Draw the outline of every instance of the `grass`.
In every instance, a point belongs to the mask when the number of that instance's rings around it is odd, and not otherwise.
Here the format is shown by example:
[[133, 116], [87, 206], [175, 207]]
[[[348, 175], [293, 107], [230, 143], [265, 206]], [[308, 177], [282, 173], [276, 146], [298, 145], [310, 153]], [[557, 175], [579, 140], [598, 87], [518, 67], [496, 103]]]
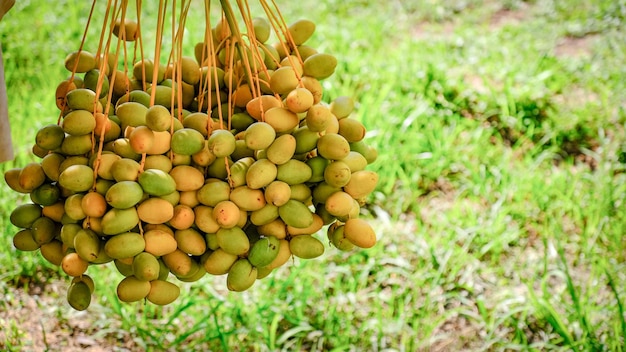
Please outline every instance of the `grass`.
[[[0, 227], [5, 245], [0, 247], [0, 324], [0, 350], [57, 350], [97, 345], [113, 350], [328, 350], [337, 351], [382, 350], [408, 351], [425, 350], [622, 351], [626, 334], [624, 302], [626, 284], [624, 244], [626, 186], [624, 128], [626, 120], [625, 1], [525, 1], [507, 0], [384, 2], [325, 0], [297, 6], [280, 6], [288, 20], [307, 16], [319, 24], [312, 45], [339, 57], [338, 73], [325, 82], [325, 100], [347, 93], [360, 102], [355, 116], [369, 128], [368, 140], [380, 153], [371, 168], [380, 174], [380, 183], [364, 213], [376, 227], [380, 242], [370, 250], [342, 253], [331, 248], [318, 260], [296, 260], [244, 293], [228, 293], [223, 276], [183, 285], [183, 296], [165, 309], [143, 304], [120, 304], [111, 288], [122, 278], [112, 267], [92, 267], [89, 272], [96, 281], [96, 296], [87, 314], [74, 312], [64, 301], [67, 279], [37, 254], [17, 252], [10, 242], [15, 229], [7, 220], [11, 210], [26, 199], [0, 184]], [[0, 24], [9, 94], [9, 108], [17, 160], [0, 165], [2, 172], [36, 159], [29, 152], [37, 128], [57, 120], [53, 89], [66, 75], [61, 60], [79, 44], [88, 4], [50, 6], [48, 2], [20, 2]], [[192, 42], [199, 32], [188, 31]], [[26, 315], [40, 318], [35, 325]]]

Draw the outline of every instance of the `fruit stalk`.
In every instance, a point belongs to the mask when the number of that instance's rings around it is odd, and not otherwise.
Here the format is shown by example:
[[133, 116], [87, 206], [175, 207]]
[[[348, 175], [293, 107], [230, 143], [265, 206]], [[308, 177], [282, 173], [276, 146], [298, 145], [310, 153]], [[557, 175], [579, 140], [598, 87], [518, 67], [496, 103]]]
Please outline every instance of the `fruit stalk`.
[[[244, 44], [242, 38], [243, 38], [238, 26], [235, 18], [234, 13], [229, 0], [219, 0], [226, 18], [227, 23], [231, 30], [232, 36], [235, 40], [236, 48], [240, 58], [245, 58], [243, 48]], [[246, 70], [244, 70], [244, 73], [248, 82], [253, 82], [250, 76], [251, 72], [250, 71], [249, 65], [245, 59], [242, 60], [246, 66]]]

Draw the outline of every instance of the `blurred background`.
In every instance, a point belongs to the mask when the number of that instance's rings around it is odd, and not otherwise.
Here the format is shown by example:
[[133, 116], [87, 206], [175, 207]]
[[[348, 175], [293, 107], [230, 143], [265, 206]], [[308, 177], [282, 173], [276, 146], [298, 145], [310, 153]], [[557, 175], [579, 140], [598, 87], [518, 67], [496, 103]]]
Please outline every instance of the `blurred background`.
[[[296, 259], [242, 293], [228, 292], [224, 277], [207, 276], [198, 282], [181, 284], [181, 298], [164, 308], [142, 303], [119, 303], [113, 289], [122, 276], [111, 265], [89, 267], [97, 287], [89, 310], [76, 312], [66, 303], [67, 276], [35, 252], [18, 252], [11, 243], [17, 229], [8, 220], [13, 208], [30, 200], [0, 183], [0, 350], [97, 351], [175, 350], [293, 351], [622, 350], [626, 333], [623, 305], [626, 294], [625, 260], [626, 192], [624, 125], [626, 117], [626, 1], [622, 0], [391, 0], [382, 2], [359, 0], [326, 0], [294, 2], [275, 0], [288, 24], [305, 17], [318, 25], [309, 44], [339, 60], [335, 74], [324, 81], [325, 102], [346, 94], [359, 102], [353, 115], [368, 128], [367, 142], [378, 150], [378, 159], [367, 168], [380, 174], [380, 182], [362, 215], [375, 227], [379, 242], [373, 249], [343, 252], [329, 246], [322, 257], [311, 260]], [[87, 1], [20, 0], [0, 23], [0, 41], [3, 51], [15, 160], [0, 165], [2, 172], [37, 160], [31, 151], [37, 129], [58, 119], [54, 92], [58, 83], [70, 76], [63, 66], [65, 56], [79, 47], [91, 4]], [[186, 24], [185, 54], [193, 57], [193, 47], [204, 35], [203, 5], [194, 3]], [[143, 5], [144, 43], [154, 43], [157, 2]], [[100, 1], [84, 48], [96, 51], [105, 4]]]

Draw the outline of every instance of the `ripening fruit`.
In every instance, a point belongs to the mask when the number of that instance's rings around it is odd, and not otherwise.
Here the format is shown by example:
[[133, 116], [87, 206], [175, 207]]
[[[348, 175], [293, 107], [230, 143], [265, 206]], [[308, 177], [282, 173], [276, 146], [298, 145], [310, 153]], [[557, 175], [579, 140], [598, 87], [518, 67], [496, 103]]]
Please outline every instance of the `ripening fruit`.
[[[107, 137], [107, 133], [109, 133], [113, 127], [113, 122], [109, 119], [107, 115], [97, 112], [93, 114], [95, 122], [94, 130], [95, 138], [99, 141], [108, 141]], [[113, 134], [116, 136], [120, 134], [115, 132]], [[102, 135], [103, 139], [100, 139]]]
[[234, 130], [241, 131], [246, 130], [251, 124], [255, 122], [255, 119], [246, 112], [237, 112], [232, 115], [231, 120], [231, 125]]
[[[169, 224], [173, 229], [181, 230], [188, 229], [193, 226], [195, 220], [195, 216], [192, 208], [180, 202], [180, 193], [175, 191], [171, 195], [172, 198], [166, 197], [161, 198], [168, 200], [174, 207], [174, 213], [173, 217], [169, 220]], [[192, 191], [187, 193], [193, 193]]]
[[[145, 160], [144, 167], [145, 171], [152, 169], [160, 170], [167, 174], [170, 172], [173, 167], [172, 161], [165, 155], [159, 155], [148, 155]], [[138, 180], [141, 176], [140, 173]]]
[[354, 249], [355, 245], [348, 240], [344, 235], [344, 225], [339, 225], [335, 222], [333, 225], [329, 226], [327, 232], [327, 236], [331, 244], [337, 248], [342, 251], [350, 251]]
[[135, 256], [132, 263], [133, 275], [138, 279], [144, 281], [150, 281], [158, 279], [158, 277], [160, 270], [160, 265], [156, 257], [149, 253], [145, 252], [141, 252]]
[[227, 286], [229, 290], [237, 292], [245, 291], [252, 286], [257, 278], [257, 269], [251, 265], [248, 259], [242, 258], [236, 261], [228, 271], [227, 280]]
[[321, 53], [316, 53], [307, 58], [304, 62], [304, 75], [313, 77], [320, 80], [330, 77], [334, 72], [337, 65], [337, 59], [333, 56], [329, 54]]
[[[133, 75], [136, 79], [140, 81], [144, 80], [148, 83], [152, 83], [154, 78], [155, 70], [155, 65], [153, 59], [146, 59], [141, 60], [137, 61], [133, 66]], [[165, 73], [165, 64], [157, 64], [156, 71], [156, 83], [160, 83], [164, 79]], [[158, 105], [164, 105], [163, 103]]]
[[283, 164], [292, 159], [295, 153], [296, 147], [296, 140], [294, 136], [290, 134], [283, 134], [275, 139], [271, 145], [267, 148], [266, 153], [266, 157], [272, 162], [277, 165]]
[[115, 161], [111, 165], [111, 174], [114, 180], [118, 182], [127, 181], [136, 181], [138, 177], [141, 166], [138, 162], [132, 159], [128, 158], [122, 158]]
[[286, 107], [291, 111], [295, 113], [302, 113], [307, 111], [314, 103], [314, 99], [313, 95], [309, 90], [305, 88], [298, 87], [293, 90], [289, 92], [285, 100]]
[[246, 186], [240, 186], [233, 189], [230, 193], [229, 199], [235, 203], [241, 210], [248, 211], [253, 211], [261, 209], [266, 203], [264, 196], [263, 190], [259, 189], [253, 189]]
[[163, 280], [154, 280], [150, 282], [150, 290], [146, 296], [147, 300], [154, 304], [161, 305], [166, 305], [171, 303], [179, 297], [180, 293], [180, 288], [176, 285], [170, 282]]
[[109, 239], [107, 241], [104, 246], [105, 253], [110, 257], [114, 259], [120, 259], [133, 257], [144, 251], [145, 247], [145, 242], [144, 238], [141, 234], [133, 232], [127, 232], [113, 236]]
[[269, 39], [271, 32], [271, 27], [269, 22], [266, 18], [262, 17], [256, 17], [252, 19], [253, 30], [256, 40], [261, 43], [265, 43]]
[[147, 127], [154, 131], [160, 132], [165, 131], [169, 131], [171, 127], [172, 123], [172, 117], [169, 110], [163, 106], [159, 105], [152, 105], [146, 112], [145, 119]]
[[278, 207], [272, 204], [267, 203], [263, 208], [258, 210], [251, 212], [249, 216], [249, 219], [252, 224], [259, 226], [267, 224], [275, 220], [279, 217], [278, 211]]
[[[265, 55], [264, 60], [264, 64], [267, 68], [270, 74], [271, 75], [276, 68], [277, 70], [281, 55], [277, 49], [272, 45], [265, 43], [260, 49], [264, 51]], [[261, 86], [263, 92], [267, 94], [273, 93], [270, 88], [266, 84], [265, 86]], [[268, 82], [267, 76], [259, 74], [259, 78], [263, 79]]]
[[201, 279], [206, 273], [206, 272], [202, 266], [200, 265], [198, 261], [194, 259], [195, 260], [191, 260], [192, 267], [189, 274], [185, 276], [176, 276], [177, 279], [183, 282], [195, 282]]
[[367, 170], [355, 171], [357, 172], [352, 173], [350, 180], [344, 187], [344, 191], [350, 195], [355, 199], [359, 199], [368, 196], [375, 189], [379, 179], [378, 174], [372, 171]]
[[[95, 56], [87, 51], [71, 53], [65, 61], [66, 68], [85, 73], [59, 83], [54, 94], [63, 121], [39, 128], [32, 151], [41, 161], [5, 171], [5, 181], [13, 191], [29, 195], [32, 204], [17, 205], [8, 218], [20, 230], [12, 236], [15, 249], [41, 252], [42, 257], [72, 277], [67, 300], [75, 309], [87, 309], [94, 289], [93, 280], [84, 274], [90, 265], [111, 262], [125, 278], [117, 284], [117, 297], [124, 302], [147, 301], [159, 305], [171, 304], [180, 294], [180, 287], [167, 281], [171, 274], [184, 283], [200, 280], [206, 273], [225, 276], [229, 291], [244, 291], [295, 256], [307, 259], [322, 256], [326, 245], [313, 235], [328, 224], [327, 241], [340, 250], [372, 247], [377, 239], [371, 226], [358, 218], [361, 207], [377, 185], [378, 175], [365, 168], [377, 158], [376, 150], [363, 141], [367, 130], [361, 122], [350, 118], [356, 103], [345, 95], [323, 104], [324, 89], [320, 81], [335, 73], [337, 59], [305, 44], [315, 31], [315, 23], [304, 19], [291, 24], [279, 43], [265, 44], [272, 32], [267, 18], [253, 18], [247, 45], [238, 52], [235, 41], [211, 54], [208, 44], [216, 46], [232, 33], [224, 20], [212, 29], [211, 43], [197, 43], [193, 58], [182, 56], [169, 64], [141, 58], [128, 73], [119, 69], [115, 54]], [[113, 21], [113, 34], [128, 42], [139, 38], [138, 23], [129, 19]], [[228, 63], [233, 52], [234, 66]]]
[[323, 243], [316, 238], [310, 235], [302, 235], [293, 237], [289, 242], [289, 247], [292, 254], [300, 258], [305, 259], [310, 259], [318, 257], [322, 255], [325, 249]]
[[315, 149], [320, 136], [320, 132], [312, 131], [307, 125], [299, 127], [292, 134], [296, 140], [296, 145], [295, 154], [301, 154], [308, 153]]
[[61, 267], [64, 272], [68, 275], [74, 277], [82, 275], [87, 270], [89, 263], [85, 260], [81, 258], [78, 254], [74, 252], [75, 253], [69, 253], [64, 256], [61, 262]]
[[262, 95], [252, 99], [246, 105], [246, 110], [249, 115], [253, 118], [259, 121], [264, 121], [263, 116], [269, 109], [282, 106], [282, 102], [273, 95]]
[[339, 128], [339, 124], [337, 118], [332, 118], [334, 119], [330, 119], [329, 124], [326, 129], [325, 132], [327, 134], [338, 134]]
[[149, 294], [151, 287], [150, 282], [141, 280], [133, 276], [128, 276], [120, 281], [117, 287], [117, 295], [120, 300], [124, 302], [133, 302], [141, 300], [145, 298]]
[[194, 208], [195, 224], [198, 229], [206, 233], [215, 233], [220, 228], [219, 224], [215, 220], [212, 215], [213, 208], [208, 206], [199, 205]]
[[134, 152], [141, 154], [148, 153], [152, 149], [155, 142], [155, 136], [152, 130], [145, 126], [139, 126], [134, 128], [129, 137], [128, 137], [130, 145]]
[[92, 294], [95, 288], [95, 284], [93, 280], [90, 276], [84, 274], [76, 277], [72, 277], [71, 284], [76, 284], [74, 283], [82, 282], [86, 284], [89, 288]]
[[341, 160], [341, 161], [346, 163], [349, 167], [351, 171], [351, 172], [355, 172], [365, 170], [366, 166], [367, 168], [368, 163], [364, 156], [363, 155], [359, 153], [354, 151], [350, 151], [349, 155], [345, 158]]
[[355, 245], [362, 248], [370, 248], [374, 246], [376, 242], [376, 236], [374, 231], [370, 224], [365, 221], [365, 220], [357, 218], [353, 218], [346, 221], [343, 232], [345, 238]]
[[206, 242], [202, 234], [196, 230], [192, 228], [188, 228], [181, 230], [176, 230], [174, 237], [178, 245], [178, 249], [188, 254], [198, 256], [204, 254], [206, 251]]
[[303, 61], [307, 59], [310, 56], [319, 52], [314, 48], [308, 45], [298, 45], [294, 51], [294, 55], [297, 51], [297, 53]]
[[[299, 82], [297, 74], [293, 68], [289, 66], [284, 66], [275, 70], [270, 78], [270, 87], [272, 91], [280, 95], [287, 94], [298, 86]], [[253, 116], [253, 113], [248, 112]]]
[[74, 240], [79, 230], [81, 230], [82, 226], [78, 224], [72, 223], [70, 224], [66, 224], [62, 225], [60, 232], [60, 238], [63, 244], [67, 248], [74, 248]]
[[68, 92], [75, 89], [83, 87], [83, 82], [81, 78], [77, 75], [75, 75], [73, 81], [67, 79], [60, 82], [55, 90], [56, 104], [59, 110], [65, 110], [66, 103], [65, 98]]
[[326, 159], [320, 156], [316, 156], [307, 160], [306, 163], [312, 170], [312, 174], [308, 182], [313, 182], [317, 183], [323, 181], [324, 181], [324, 173], [326, 168], [330, 162]]
[[64, 64], [66, 69], [71, 72], [82, 73], [87, 72], [92, 69], [96, 68], [96, 57], [91, 53], [87, 51], [81, 50], [83, 51], [73, 52], [66, 56]]
[[376, 149], [368, 145], [362, 140], [362, 141], [350, 143], [350, 147], [352, 151], [355, 151], [359, 153], [364, 156], [368, 163], [369, 164], [375, 161], [377, 157], [377, 153]]
[[215, 275], [222, 275], [227, 274], [229, 270], [232, 266], [239, 258], [237, 255], [231, 254], [227, 252], [220, 248], [219, 248], [212, 252], [203, 259], [203, 266], [206, 271], [210, 274]]
[[42, 166], [38, 163], [33, 162], [28, 164], [21, 169], [18, 176], [18, 181], [20, 188], [29, 191], [29, 192], [40, 186], [45, 182], [46, 176]]
[[245, 107], [250, 100], [252, 100], [253, 96], [252, 92], [248, 84], [242, 84], [236, 88], [233, 92], [231, 96], [235, 106], [241, 108]]
[[131, 42], [136, 40], [139, 34], [137, 22], [130, 19], [126, 18], [123, 23], [120, 19], [116, 20], [113, 29], [113, 34], [122, 40], [126, 41]]
[[300, 79], [305, 88], [311, 92], [313, 96], [314, 100], [314, 104], [319, 104], [322, 100], [324, 90], [319, 80], [312, 77], [304, 76]]
[[274, 236], [280, 239], [285, 239], [287, 236], [286, 226], [285, 222], [281, 219], [277, 217], [277, 218], [271, 221], [257, 227], [257, 231], [260, 235], [265, 236]]
[[41, 245], [40, 250], [41, 255], [50, 263], [56, 266], [60, 266], [63, 258], [65, 254], [62, 243], [57, 240], [53, 240], [49, 242]]
[[114, 184], [107, 190], [105, 197], [107, 203], [114, 208], [126, 209], [134, 206], [142, 200], [144, 196], [144, 191], [139, 183], [132, 181], [122, 181]]
[[332, 215], [336, 217], [342, 217], [348, 215], [352, 209], [353, 205], [353, 198], [347, 193], [342, 191], [338, 191], [333, 193], [326, 199], [325, 204], [325, 209]]
[[312, 175], [312, 171], [310, 167], [304, 162], [299, 160], [291, 159], [285, 163], [278, 166], [277, 169], [277, 174], [276, 178], [281, 181], [283, 181], [290, 185], [300, 184], [306, 182], [310, 179]]
[[297, 127], [299, 123], [299, 119], [297, 114], [291, 111], [286, 108], [280, 107], [276, 107], [268, 110], [265, 114], [265, 122], [272, 126], [277, 133], [282, 133], [290, 131]]
[[89, 229], [84, 229], [80, 228], [73, 237], [73, 248], [75, 248], [78, 255], [85, 260], [89, 262], [94, 262], [98, 257], [98, 255], [101, 249], [101, 242], [97, 234], [93, 231]]
[[296, 200], [290, 199], [284, 205], [280, 206], [278, 210], [281, 218], [287, 225], [297, 228], [305, 228], [311, 226], [313, 223], [313, 215], [311, 211], [305, 204], [301, 202]]
[[343, 187], [350, 181], [351, 175], [351, 171], [349, 166], [345, 162], [341, 161], [334, 161], [327, 165], [324, 171], [324, 179], [326, 183], [333, 187], [339, 188]]
[[41, 148], [36, 144], [36, 143], [32, 145], [31, 150], [34, 156], [38, 157], [40, 159], [44, 157], [48, 154], [49, 151]]
[[[5, 171], [4, 178], [6, 183], [10, 188], [16, 192], [26, 194], [31, 192], [33, 190], [27, 190], [20, 186], [19, 181], [19, 175], [23, 168], [13, 168]], [[58, 169], [58, 163], [54, 162], [55, 165], [50, 168], [54, 168]], [[46, 168], [44, 168], [44, 172], [47, 176]], [[42, 168], [45, 165], [42, 159]], [[58, 155], [53, 153], [48, 155]], [[44, 161], [46, 158], [44, 156]]]
[[337, 119], [342, 119], [350, 115], [354, 109], [355, 104], [353, 98], [346, 96], [339, 96], [333, 100], [330, 104], [330, 110]]
[[35, 242], [41, 245], [48, 243], [54, 239], [59, 233], [54, 221], [47, 217], [43, 216], [34, 221], [31, 226], [30, 230], [33, 238]]
[[85, 73], [84, 78], [84, 87], [95, 92], [99, 93], [98, 97], [101, 99], [106, 97], [108, 93], [109, 89], [109, 81], [107, 76], [103, 74], [101, 76], [100, 69], [95, 68]]
[[305, 184], [293, 184], [295, 185], [290, 185], [291, 191], [291, 199], [294, 199], [302, 202], [308, 205], [311, 203], [312, 197], [312, 192], [310, 187], [309, 189], [309, 185]]
[[62, 187], [75, 192], [84, 192], [88, 190], [93, 186], [94, 178], [94, 172], [92, 168], [88, 166], [84, 165], [73, 165], [66, 168], [59, 176], [58, 182]]
[[181, 78], [183, 82], [193, 86], [199, 82], [201, 78], [201, 74], [200, 67], [196, 60], [195, 61], [193, 57], [183, 56], [180, 60], [180, 64], [182, 69]]
[[229, 183], [226, 194], [226, 199], [228, 199], [228, 193], [230, 193], [230, 187], [236, 187], [241, 186], [246, 184], [246, 175], [249, 168], [255, 161], [254, 157], [248, 156], [250, 157], [244, 157], [236, 161], [230, 168]]
[[32, 232], [30, 229], [22, 229], [15, 234], [13, 238], [13, 244], [16, 249], [23, 251], [34, 251], [40, 248], [40, 244], [33, 239]]
[[252, 189], [260, 189], [268, 185], [276, 179], [278, 171], [277, 166], [268, 159], [259, 159], [252, 164], [248, 169], [246, 175], [246, 182], [248, 187]]
[[276, 136], [276, 132], [273, 127], [269, 124], [265, 122], [257, 122], [250, 125], [246, 130], [245, 136], [245, 140], [246, 146], [250, 149], [255, 150], [259, 150], [268, 148], [274, 141]]
[[210, 128], [213, 129], [215, 127], [212, 121], [206, 113], [202, 112], [193, 112], [186, 116], [183, 121], [182, 124], [184, 128], [192, 129], [197, 131], [201, 133], [203, 137], [206, 137]]
[[116, 259], [114, 260], [114, 264], [119, 273], [123, 275], [125, 277], [132, 276], [133, 274], [133, 270], [132, 263], [133, 259], [132, 257], [130, 258]]
[[147, 155], [159, 155], [164, 154], [170, 151], [171, 145], [171, 136], [169, 131], [163, 131], [161, 132], [153, 132], [154, 136], [154, 142], [152, 148], [147, 151]]
[[170, 270], [174, 275], [179, 276], [185, 276], [190, 275], [194, 273], [194, 266], [192, 258], [186, 253], [179, 249], [177, 249], [170, 253], [166, 254], [161, 257], [164, 263]]
[[291, 189], [289, 185], [285, 182], [278, 180], [274, 180], [265, 187], [264, 194], [266, 202], [277, 207], [284, 205], [291, 197]]
[[296, 46], [301, 45], [307, 41], [313, 34], [316, 27], [315, 23], [309, 20], [305, 19], [300, 19], [290, 25], [288, 28], [289, 33], [293, 41]]
[[317, 145], [318, 153], [321, 156], [329, 160], [341, 160], [348, 156], [350, 150], [350, 146], [347, 140], [342, 136], [338, 134], [325, 134], [319, 138]]
[[139, 174], [137, 181], [145, 193], [154, 196], [163, 196], [176, 191], [176, 183], [173, 177], [165, 171], [158, 169], [146, 169], [145, 171]]
[[220, 202], [216, 204], [213, 210], [213, 216], [218, 224], [223, 228], [231, 228], [237, 225], [240, 219], [240, 211], [238, 206], [234, 202], [227, 200]]
[[93, 145], [92, 141], [91, 134], [84, 134], [86, 135], [74, 136], [70, 135], [66, 136], [63, 141], [61, 147], [61, 152], [66, 155], [78, 156], [83, 155], [91, 151]]
[[230, 185], [226, 182], [216, 179], [208, 179], [204, 185], [197, 191], [197, 198], [200, 203], [209, 206], [214, 206], [221, 201], [228, 200], [231, 192]]
[[105, 152], [100, 156], [99, 161], [97, 175], [98, 173], [99, 178], [107, 180], [114, 180], [112, 172], [112, 166], [116, 161], [121, 159], [120, 156], [111, 152]]
[[317, 214], [312, 214], [313, 221], [309, 227], [299, 228], [291, 226], [287, 226], [287, 230], [288, 234], [292, 236], [305, 235], [312, 235], [318, 231], [324, 226], [324, 222], [322, 218]]
[[208, 145], [209, 149], [216, 157], [221, 158], [228, 156], [235, 150], [236, 143], [235, 142], [235, 138], [231, 132], [226, 130], [213, 130], [210, 135], [208, 139]]
[[148, 198], [139, 204], [136, 211], [139, 218], [142, 221], [149, 224], [160, 224], [165, 223], [171, 219], [174, 215], [174, 208], [172, 204], [166, 200], [161, 198]]
[[43, 127], [38, 130], [35, 141], [37, 145], [43, 149], [50, 150], [54, 150], [60, 147], [65, 137], [65, 135], [62, 127], [56, 124], [51, 124]]
[[277, 268], [285, 264], [292, 256], [290, 249], [290, 242], [285, 239], [279, 239], [280, 246], [279, 247], [279, 252], [277, 256], [267, 267], [273, 269]]
[[97, 111], [101, 112], [102, 108], [102, 104], [97, 101], [96, 97], [95, 92], [89, 89], [85, 88], [78, 88], [68, 92], [66, 96], [66, 107], [72, 110], [85, 110], [91, 112]]
[[204, 184], [205, 179], [203, 173], [196, 168], [188, 165], [177, 165], [171, 170], [169, 174], [174, 180], [176, 184], [176, 190], [181, 192], [188, 191], [194, 191], [200, 189]]
[[10, 217], [10, 221], [14, 226], [22, 228], [30, 228], [35, 220], [41, 217], [42, 213], [42, 207], [36, 204], [28, 203], [19, 205], [11, 212]]
[[144, 232], [145, 247], [144, 250], [149, 253], [155, 256], [159, 257], [172, 252], [176, 250], [177, 246], [177, 243], [173, 235], [165, 231], [158, 229], [155, 229]]
[[84, 282], [80, 281], [71, 284], [68, 289], [67, 296], [67, 300], [71, 307], [79, 311], [87, 309], [90, 304], [91, 300], [91, 290], [89, 286]]
[[228, 253], [235, 255], [242, 255], [248, 252], [250, 248], [250, 243], [248, 238], [245, 232], [240, 228], [240, 227], [236, 226], [231, 228], [221, 228], [216, 232], [217, 236], [217, 240], [219, 247]]
[[175, 131], [171, 138], [171, 149], [174, 153], [184, 155], [192, 155], [199, 152], [204, 148], [205, 142], [204, 136], [199, 132], [191, 128], [184, 128], [179, 130]]
[[278, 255], [280, 248], [280, 244], [279, 239], [274, 236], [268, 236], [262, 238], [255, 242], [251, 248], [247, 258], [251, 264], [255, 267], [264, 267], [270, 264]]
[[115, 235], [129, 231], [139, 224], [139, 219], [137, 210], [134, 206], [127, 209], [120, 209], [114, 208], [109, 210], [102, 218], [101, 224], [103, 233], [106, 235]]
[[338, 121], [339, 126], [338, 133], [344, 137], [349, 143], [352, 143], [360, 141], [365, 137], [366, 131], [364, 125], [360, 122], [354, 119], [348, 118], [343, 118]]
[[64, 206], [65, 213], [64, 216], [67, 220], [68, 219], [75, 221], [79, 221], [85, 219], [87, 215], [84, 212], [82, 208], [82, 199], [85, 195], [82, 193], [77, 193], [71, 195], [65, 199]]
[[348, 219], [357, 218], [360, 216], [360, 211], [361, 209], [360, 204], [360, 200], [354, 199], [353, 200], [353, 205], [350, 211], [347, 215], [343, 216], [337, 217], [337, 220], [344, 222], [348, 220]]

